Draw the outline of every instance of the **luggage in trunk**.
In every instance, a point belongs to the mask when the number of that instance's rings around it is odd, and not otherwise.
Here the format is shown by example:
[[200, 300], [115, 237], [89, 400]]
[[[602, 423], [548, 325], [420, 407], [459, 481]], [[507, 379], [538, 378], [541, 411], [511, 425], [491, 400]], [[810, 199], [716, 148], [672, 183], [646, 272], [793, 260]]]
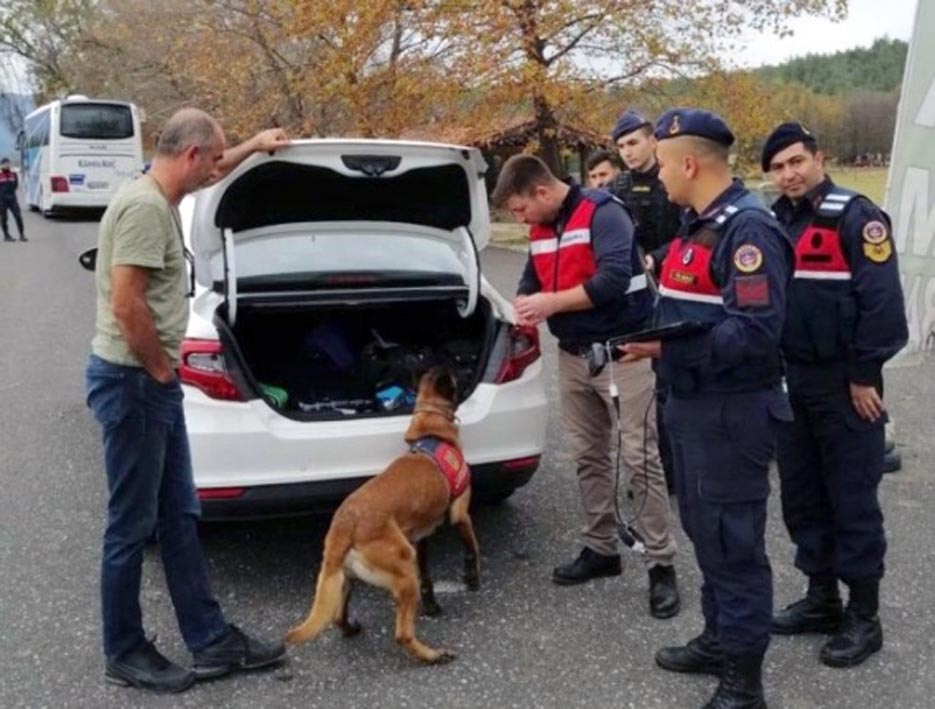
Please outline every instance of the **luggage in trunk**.
[[235, 327], [229, 328], [221, 310], [215, 319], [227, 354], [227, 365], [235, 380], [254, 396], [261, 396], [285, 416], [305, 420], [342, 419], [365, 416], [406, 415], [412, 413], [418, 376], [433, 365], [449, 365], [458, 380], [460, 401], [468, 397], [483, 375], [497, 326], [488, 303], [482, 298], [471, 317], [461, 318], [453, 300], [336, 305], [285, 305], [240, 303]]

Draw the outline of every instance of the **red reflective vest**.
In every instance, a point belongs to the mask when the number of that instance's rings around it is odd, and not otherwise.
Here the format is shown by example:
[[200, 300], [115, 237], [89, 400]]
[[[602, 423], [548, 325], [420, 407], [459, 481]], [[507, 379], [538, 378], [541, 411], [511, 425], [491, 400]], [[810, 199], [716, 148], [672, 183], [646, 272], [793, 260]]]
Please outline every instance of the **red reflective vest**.
[[598, 271], [591, 242], [591, 226], [594, 213], [599, 205], [585, 194], [567, 220], [560, 236], [552, 225], [532, 224], [529, 234], [531, 259], [543, 292], [557, 292], [581, 285]]
[[710, 269], [713, 249], [709, 247], [693, 241], [676, 238], [671, 243], [661, 268], [659, 294], [673, 299], [718, 305], [724, 305], [720, 287], [713, 282]]
[[819, 206], [814, 220], [803, 232], [795, 245], [795, 280], [830, 281], [842, 281], [851, 280], [852, 276], [851, 269], [843, 251], [839, 229], [840, 218], [849, 202], [857, 195], [853, 192], [832, 189], [825, 197]]

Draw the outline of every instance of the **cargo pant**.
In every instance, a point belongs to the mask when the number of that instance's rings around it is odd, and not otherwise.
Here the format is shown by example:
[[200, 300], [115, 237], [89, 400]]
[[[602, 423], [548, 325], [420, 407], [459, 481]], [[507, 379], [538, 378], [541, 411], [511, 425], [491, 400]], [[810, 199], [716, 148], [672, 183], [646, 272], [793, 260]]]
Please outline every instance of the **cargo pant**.
[[772, 614], [772, 575], [764, 540], [769, 490], [768, 472], [780, 425], [791, 420], [791, 408], [782, 392], [762, 391], [744, 393], [714, 394], [685, 399], [670, 395], [664, 414], [669, 428], [679, 494], [678, 501], [683, 528], [694, 546], [695, 555], [702, 574], [701, 603], [706, 629], [716, 634], [726, 654], [762, 654], [768, 647]]
[[609, 391], [611, 375], [619, 388], [622, 435], [622, 461], [620, 492], [628, 488], [634, 492], [631, 508], [636, 515], [635, 527], [645, 540], [648, 565], [671, 566], [677, 545], [672, 532], [668, 493], [657, 446], [656, 414], [653, 396], [655, 380], [649, 360], [608, 365], [597, 377], [590, 376], [586, 358], [559, 349], [559, 380], [563, 427], [570, 442], [571, 454], [576, 464], [583, 519], [582, 535], [585, 546], [600, 554], [609, 555], [617, 553], [618, 536], [614, 508], [615, 472], [616, 416]]

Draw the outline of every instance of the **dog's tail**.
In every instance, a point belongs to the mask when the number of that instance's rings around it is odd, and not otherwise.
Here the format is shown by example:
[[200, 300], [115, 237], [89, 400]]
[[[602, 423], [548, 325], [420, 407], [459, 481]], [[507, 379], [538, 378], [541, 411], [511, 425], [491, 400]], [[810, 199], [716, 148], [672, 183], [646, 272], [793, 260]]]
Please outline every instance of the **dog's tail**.
[[344, 561], [352, 545], [350, 531], [338, 526], [331, 528], [325, 540], [322, 566], [317, 580], [315, 594], [309, 615], [303, 622], [290, 630], [284, 639], [287, 644], [297, 645], [312, 639], [322, 632], [329, 624], [335, 621], [342, 610], [346, 573], [343, 567]]

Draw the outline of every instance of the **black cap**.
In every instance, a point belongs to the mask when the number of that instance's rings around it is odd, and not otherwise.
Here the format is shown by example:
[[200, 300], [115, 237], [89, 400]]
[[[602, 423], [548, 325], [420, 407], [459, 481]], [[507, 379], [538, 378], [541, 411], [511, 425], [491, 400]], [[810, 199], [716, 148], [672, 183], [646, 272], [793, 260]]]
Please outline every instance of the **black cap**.
[[763, 147], [761, 158], [761, 165], [763, 172], [769, 172], [770, 162], [776, 154], [793, 145], [800, 142], [813, 149], [818, 145], [815, 138], [804, 125], [798, 122], [787, 122], [776, 127], [768, 137]]

